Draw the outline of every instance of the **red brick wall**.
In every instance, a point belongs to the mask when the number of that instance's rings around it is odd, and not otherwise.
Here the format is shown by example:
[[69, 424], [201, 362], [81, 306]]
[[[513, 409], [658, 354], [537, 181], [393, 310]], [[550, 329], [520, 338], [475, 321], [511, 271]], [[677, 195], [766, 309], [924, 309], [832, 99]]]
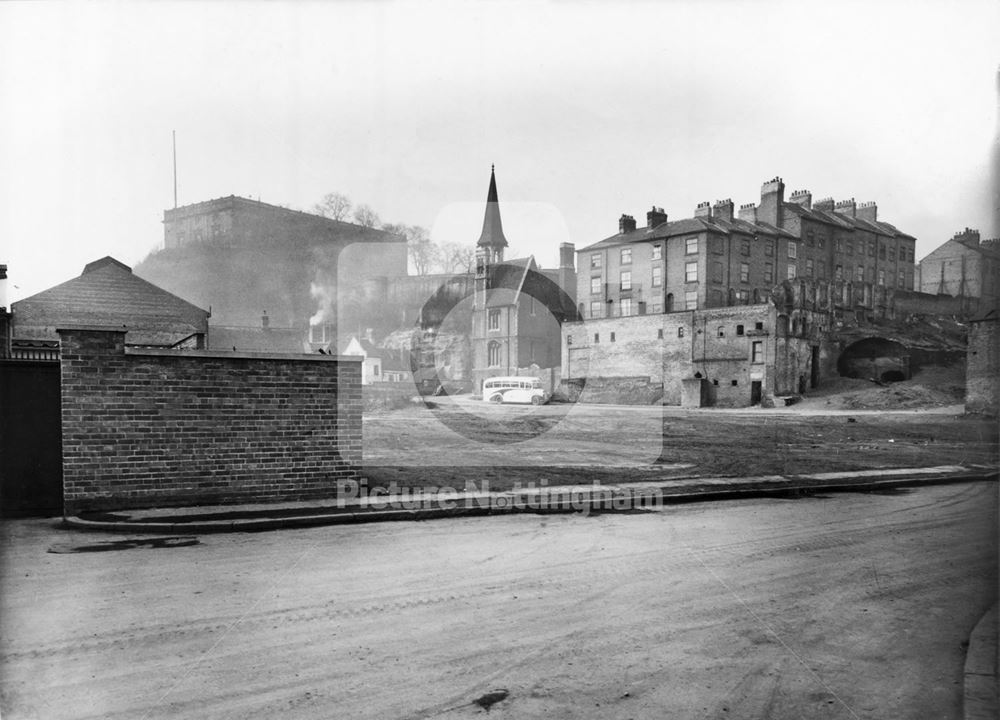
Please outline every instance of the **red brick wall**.
[[125, 351], [123, 332], [93, 329], [60, 329], [61, 347], [64, 508], [67, 514], [93, 509], [302, 500], [334, 497], [336, 480], [356, 477], [361, 459], [361, 366], [357, 361], [319, 356], [259, 355], [197, 351]]

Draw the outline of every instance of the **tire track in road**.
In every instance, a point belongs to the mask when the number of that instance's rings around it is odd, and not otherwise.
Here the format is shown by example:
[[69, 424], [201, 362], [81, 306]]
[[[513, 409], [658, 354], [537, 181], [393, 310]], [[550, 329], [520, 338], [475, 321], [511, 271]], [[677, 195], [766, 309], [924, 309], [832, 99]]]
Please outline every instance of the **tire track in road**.
[[[658, 550], [643, 553], [551, 563], [529, 572], [509, 572], [489, 575], [492, 583], [485, 586], [473, 584], [457, 589], [400, 595], [393, 598], [345, 606], [339, 600], [289, 609], [255, 612], [239, 617], [240, 630], [250, 630], [322, 621], [326, 622], [364, 619], [452, 602], [467, 602], [492, 595], [505, 594], [514, 589], [520, 592], [552, 592], [596, 580], [632, 577], [639, 568], [645, 575], [676, 573], [676, 565], [650, 565], [650, 559], [663, 556]], [[235, 620], [234, 616], [216, 616], [210, 619], [192, 622], [164, 624], [140, 630], [125, 630], [106, 637], [82, 638], [20, 650], [11, 650], [4, 653], [3, 661], [52, 659], [121, 650], [137, 646], [149, 649], [188, 639], [214, 636], [227, 630]]]

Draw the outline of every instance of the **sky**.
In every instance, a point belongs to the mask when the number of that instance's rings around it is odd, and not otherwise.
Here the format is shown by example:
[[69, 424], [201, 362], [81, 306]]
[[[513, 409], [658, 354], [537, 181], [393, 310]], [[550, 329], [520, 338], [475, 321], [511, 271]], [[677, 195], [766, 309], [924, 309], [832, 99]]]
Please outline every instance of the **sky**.
[[787, 190], [812, 190], [813, 196], [878, 202], [880, 218], [917, 237], [918, 259], [967, 226], [998, 236], [990, 178], [997, 132], [1000, 2], [826, 1], [523, 2], [221, 2], [207, 3], [0, 3], [0, 263], [8, 264], [10, 302], [77, 276], [87, 262], [109, 254], [132, 266], [163, 244], [162, 211], [173, 206], [172, 132], [177, 131], [177, 202], [182, 205], [234, 194], [305, 210], [333, 191], [374, 207], [384, 222], [425, 225], [437, 241], [476, 242], [491, 169], [494, 163], [510, 256], [533, 254], [545, 268], [556, 266], [559, 242], [574, 242], [578, 249], [615, 233], [621, 213], [633, 214], [642, 226], [651, 206], [662, 206], [672, 220], [691, 216], [700, 201], [758, 202], [761, 183], [780, 175]]

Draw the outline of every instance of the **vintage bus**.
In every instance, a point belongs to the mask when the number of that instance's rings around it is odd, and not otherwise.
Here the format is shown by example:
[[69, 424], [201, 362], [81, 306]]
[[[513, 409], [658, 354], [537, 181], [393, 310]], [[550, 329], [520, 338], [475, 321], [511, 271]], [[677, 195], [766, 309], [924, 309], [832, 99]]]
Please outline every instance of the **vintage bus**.
[[483, 400], [495, 403], [520, 403], [538, 405], [548, 402], [549, 398], [538, 377], [516, 376], [494, 377], [485, 380], [483, 384]]

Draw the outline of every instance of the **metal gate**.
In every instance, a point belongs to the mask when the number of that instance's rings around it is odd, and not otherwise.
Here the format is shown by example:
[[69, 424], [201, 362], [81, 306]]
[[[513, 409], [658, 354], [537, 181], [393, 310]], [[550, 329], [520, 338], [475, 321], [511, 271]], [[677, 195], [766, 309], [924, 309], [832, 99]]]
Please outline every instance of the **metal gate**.
[[2, 360], [0, 364], [0, 510], [5, 515], [31, 515], [46, 516], [61, 515], [63, 505], [62, 474], [60, 364], [52, 361]]

